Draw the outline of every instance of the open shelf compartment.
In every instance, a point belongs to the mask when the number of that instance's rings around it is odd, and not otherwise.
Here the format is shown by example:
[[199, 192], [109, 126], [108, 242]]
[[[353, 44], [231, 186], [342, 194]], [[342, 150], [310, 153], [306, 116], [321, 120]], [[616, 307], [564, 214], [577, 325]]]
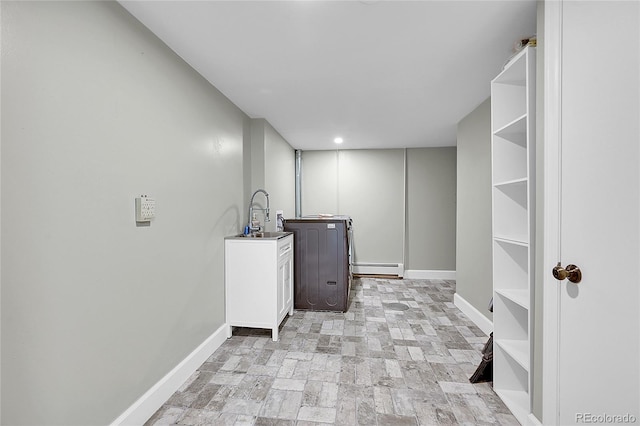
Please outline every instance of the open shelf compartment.
[[529, 389], [529, 371], [525, 369], [500, 346], [496, 345], [494, 348], [494, 390], [512, 412], [521, 424], [527, 424], [527, 418], [530, 411], [531, 401]]
[[494, 227], [493, 232], [495, 237], [525, 243], [529, 243], [529, 222], [528, 199], [528, 180], [519, 180], [507, 185], [494, 186], [493, 191]]
[[496, 291], [494, 297], [494, 336], [496, 340], [502, 339], [509, 340], [513, 340], [528, 341], [529, 310], [525, 307], [511, 299], [505, 294]]
[[524, 370], [528, 371], [530, 366], [529, 351], [529, 345], [527, 341], [517, 340], [504, 340], [497, 340], [496, 343], [503, 351], [521, 366]]
[[[494, 283], [494, 288], [498, 290], [523, 292], [528, 295], [529, 287], [529, 250], [527, 245], [523, 245], [506, 240], [494, 239], [493, 245], [494, 265], [494, 271], [493, 275]], [[528, 306], [529, 299], [527, 296], [526, 305]]]
[[499, 129], [503, 127], [527, 113], [527, 107], [526, 88], [524, 85], [508, 84], [494, 84], [492, 87], [492, 129]]
[[493, 135], [492, 144], [493, 166], [493, 180], [494, 184], [516, 180], [523, 179], [528, 176], [528, 161], [527, 148], [526, 125], [526, 116], [521, 116], [516, 121], [512, 122], [506, 127], [498, 131]]

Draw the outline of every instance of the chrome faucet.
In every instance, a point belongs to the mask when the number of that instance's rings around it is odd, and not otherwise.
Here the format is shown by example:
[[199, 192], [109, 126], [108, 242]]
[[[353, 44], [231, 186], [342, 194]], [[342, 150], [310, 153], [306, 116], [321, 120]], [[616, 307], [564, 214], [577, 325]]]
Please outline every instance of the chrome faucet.
[[[249, 204], [248, 221], [248, 227], [251, 232], [255, 232], [260, 231], [260, 226], [254, 227], [252, 223], [252, 219], [254, 210], [260, 210], [265, 212], [265, 222], [270, 222], [269, 215], [269, 194], [263, 189], [259, 189], [254, 192], [252, 196]], [[254, 197], [260, 192], [264, 194], [267, 202], [266, 208], [262, 209], [258, 208], [254, 209]]]

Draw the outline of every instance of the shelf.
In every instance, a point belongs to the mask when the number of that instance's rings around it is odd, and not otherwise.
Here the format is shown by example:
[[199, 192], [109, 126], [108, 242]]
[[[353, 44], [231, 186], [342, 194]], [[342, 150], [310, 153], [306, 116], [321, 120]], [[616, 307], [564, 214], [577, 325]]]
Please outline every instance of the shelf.
[[526, 134], [528, 114], [523, 114], [493, 133], [492, 140], [492, 176], [493, 182], [505, 182], [514, 181], [527, 178], [528, 172], [527, 133]]
[[494, 311], [493, 315], [494, 323], [494, 339], [498, 340], [502, 339], [513, 340], [527, 340], [529, 331], [528, 323], [529, 315], [529, 309], [516, 302], [509, 297], [494, 290]]
[[513, 56], [505, 66], [502, 72], [499, 73], [492, 81], [493, 84], [508, 84], [526, 86], [526, 56], [528, 48], [525, 49]]
[[498, 182], [493, 186], [500, 190], [511, 198], [516, 201], [524, 207], [526, 207], [527, 202], [526, 197], [528, 178], [526, 177], [521, 177], [517, 178]]
[[495, 340], [496, 344], [502, 348], [506, 354], [512, 358], [523, 368], [528, 371], [529, 369], [529, 345], [527, 341], [521, 340]]
[[528, 178], [524, 177], [520, 178], [519, 178], [503, 181], [501, 181], [494, 183], [494, 187], [503, 187], [525, 183], [525, 185], [528, 181]]
[[505, 139], [499, 136], [493, 136], [492, 149], [493, 154], [492, 175], [492, 182], [496, 183], [518, 181], [527, 179], [528, 169], [528, 158], [526, 146], [526, 142], [521, 143]]
[[520, 238], [516, 236], [510, 235], [500, 235], [497, 233], [493, 233], [495, 234], [494, 239], [496, 241], [502, 242], [514, 245], [525, 247], [529, 247], [529, 242], [525, 240], [526, 235], [522, 235]]
[[524, 241], [515, 240], [501, 237], [495, 236], [493, 240], [499, 243], [514, 245], [522, 247], [527, 247], [529, 246], [528, 242]]
[[508, 240], [525, 242], [529, 242], [529, 227], [528, 192], [526, 180], [519, 179], [507, 185], [494, 186], [493, 194], [494, 224], [493, 228], [494, 236]]
[[494, 135], [496, 135], [508, 140], [521, 142], [524, 137], [526, 141], [526, 124], [527, 114], [525, 113], [498, 129], [494, 131]]
[[527, 113], [527, 103], [526, 90], [525, 86], [502, 84], [494, 84], [491, 89], [492, 115], [492, 128], [494, 132], [498, 129], [502, 129], [508, 126]]
[[[526, 308], [528, 307], [530, 302], [529, 289], [529, 249], [526, 243], [512, 241], [494, 238], [493, 251], [493, 272], [494, 290], [503, 294], [512, 300]], [[517, 293], [512, 294], [512, 291]]]
[[496, 289], [495, 292], [510, 300], [519, 305], [523, 308], [528, 310], [530, 301], [529, 292], [528, 290], [508, 289]]
[[522, 396], [527, 395], [528, 401], [529, 385], [529, 372], [528, 368], [524, 368], [521, 363], [508, 353], [494, 336], [494, 390], [515, 392]]

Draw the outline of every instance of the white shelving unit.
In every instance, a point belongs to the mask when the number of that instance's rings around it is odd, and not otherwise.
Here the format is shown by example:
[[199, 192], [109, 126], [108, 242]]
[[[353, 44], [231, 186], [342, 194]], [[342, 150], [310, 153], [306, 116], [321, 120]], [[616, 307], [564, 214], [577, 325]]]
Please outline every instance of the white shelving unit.
[[505, 68], [491, 83], [492, 129], [493, 264], [494, 294], [494, 376], [493, 381], [494, 389], [521, 424], [527, 424], [531, 408], [532, 323], [534, 274], [535, 196], [535, 75], [536, 63], [535, 48], [527, 47], [513, 58]]

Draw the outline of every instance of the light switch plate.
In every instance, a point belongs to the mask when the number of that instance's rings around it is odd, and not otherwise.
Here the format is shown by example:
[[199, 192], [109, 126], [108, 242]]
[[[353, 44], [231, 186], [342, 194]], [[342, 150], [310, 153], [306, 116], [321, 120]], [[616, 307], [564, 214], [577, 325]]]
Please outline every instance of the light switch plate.
[[150, 198], [144, 195], [135, 199], [136, 215], [136, 222], [150, 222], [155, 216], [155, 199]]

